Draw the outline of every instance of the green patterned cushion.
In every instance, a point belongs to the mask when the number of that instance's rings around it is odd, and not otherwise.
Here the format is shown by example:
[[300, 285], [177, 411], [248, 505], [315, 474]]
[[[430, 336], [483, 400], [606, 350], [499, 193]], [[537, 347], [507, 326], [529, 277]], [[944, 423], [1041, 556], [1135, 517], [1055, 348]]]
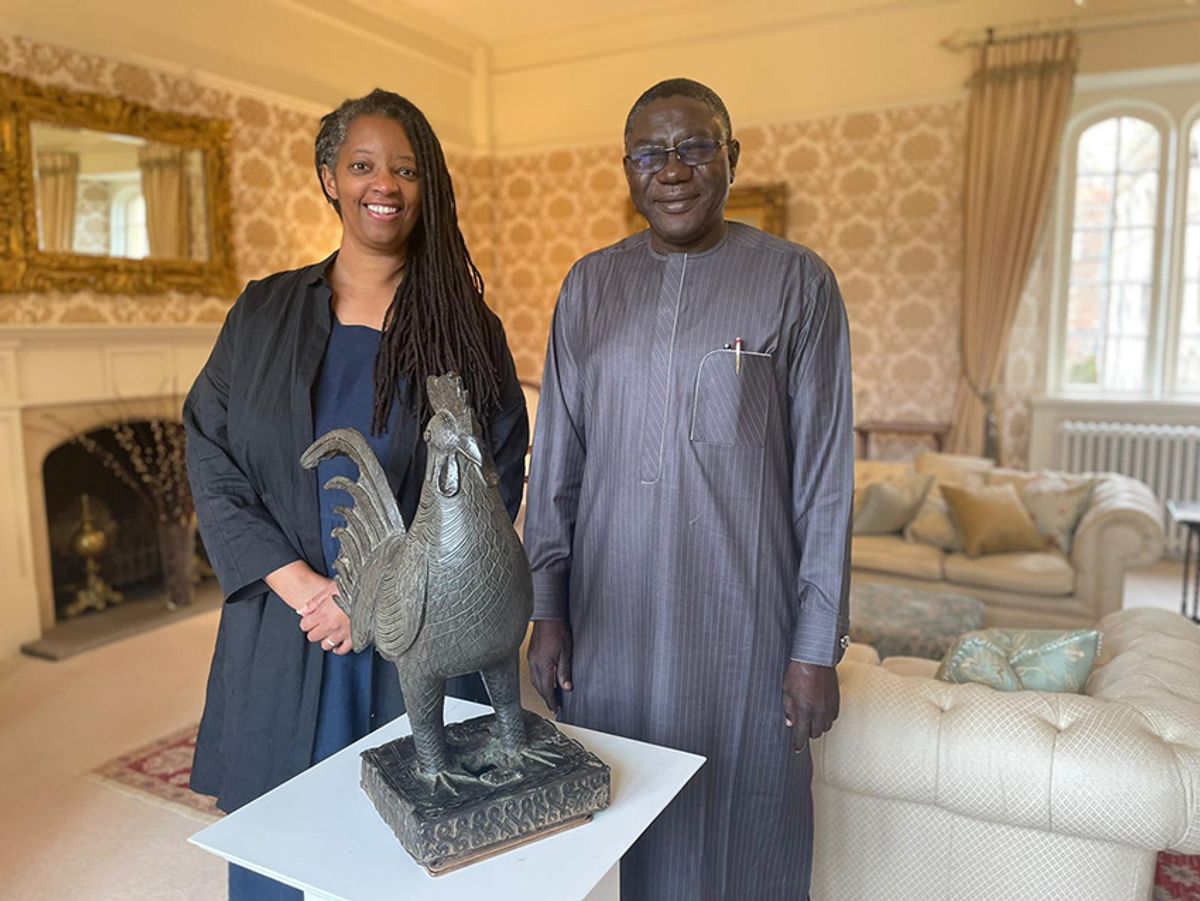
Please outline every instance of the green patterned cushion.
[[1100, 647], [1101, 633], [1093, 629], [1071, 631], [986, 629], [962, 635], [947, 653], [937, 672], [937, 679], [953, 683], [979, 683], [1003, 691], [1029, 690], [1078, 693], [1082, 691], [1090, 674]]

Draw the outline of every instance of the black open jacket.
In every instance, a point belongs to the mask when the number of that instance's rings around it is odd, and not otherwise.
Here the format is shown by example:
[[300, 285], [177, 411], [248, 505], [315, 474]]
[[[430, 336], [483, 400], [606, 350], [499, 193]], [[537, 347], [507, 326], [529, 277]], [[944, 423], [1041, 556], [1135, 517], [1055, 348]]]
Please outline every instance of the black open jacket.
[[[325, 652], [299, 629], [297, 614], [265, 585], [264, 575], [299, 558], [318, 572], [325, 572], [319, 521], [317, 474], [299, 467], [299, 457], [313, 440], [313, 394], [331, 328], [331, 291], [325, 278], [328, 261], [250, 283], [228, 315], [210, 357], [184, 403], [188, 469], [205, 548], [225, 594], [191, 780], [194, 790], [217, 796], [220, 809], [232, 811], [310, 766]], [[503, 361], [500, 411], [487, 425], [488, 442], [500, 476], [500, 491], [511, 516], [515, 517], [521, 498], [529, 427], [524, 398], [508, 351]], [[418, 503], [426, 460], [420, 425], [406, 408], [390, 434], [393, 466], [386, 472], [406, 524], [411, 522]], [[383, 723], [400, 711], [398, 685], [393, 677], [380, 683], [397, 690], [378, 720]], [[490, 324], [503, 333], [499, 320], [489, 313]]]

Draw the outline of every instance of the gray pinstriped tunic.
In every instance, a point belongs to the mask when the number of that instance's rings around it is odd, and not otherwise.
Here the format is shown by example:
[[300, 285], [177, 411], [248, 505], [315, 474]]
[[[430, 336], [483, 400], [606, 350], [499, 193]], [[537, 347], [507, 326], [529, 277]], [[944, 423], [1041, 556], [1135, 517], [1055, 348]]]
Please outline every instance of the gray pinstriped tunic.
[[[568, 275], [559, 298], [548, 347], [529, 487], [525, 540], [534, 574], [535, 618], [568, 618], [574, 634], [573, 691], [563, 698], [562, 720], [705, 755], [709, 762], [622, 861], [622, 896], [626, 901], [804, 899], [810, 877], [812, 838], [809, 754], [793, 755], [781, 708], [781, 679], [789, 658], [827, 665], [835, 661], [846, 622], [853, 463], [851, 380], [846, 315], [832, 272], [814, 252], [732, 222], [722, 243], [704, 253], [661, 255], [651, 250], [648, 231], [581, 259]], [[735, 339], [744, 340], [739, 370]]]

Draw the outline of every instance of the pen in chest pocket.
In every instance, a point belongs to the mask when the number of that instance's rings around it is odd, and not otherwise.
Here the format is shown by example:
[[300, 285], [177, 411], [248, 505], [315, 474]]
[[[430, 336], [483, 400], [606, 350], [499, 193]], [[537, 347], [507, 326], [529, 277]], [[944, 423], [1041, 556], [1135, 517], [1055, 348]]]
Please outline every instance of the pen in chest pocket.
[[740, 336], [734, 340], [735, 360], [735, 374], [740, 375], [741, 367], [741, 358], [744, 341]]

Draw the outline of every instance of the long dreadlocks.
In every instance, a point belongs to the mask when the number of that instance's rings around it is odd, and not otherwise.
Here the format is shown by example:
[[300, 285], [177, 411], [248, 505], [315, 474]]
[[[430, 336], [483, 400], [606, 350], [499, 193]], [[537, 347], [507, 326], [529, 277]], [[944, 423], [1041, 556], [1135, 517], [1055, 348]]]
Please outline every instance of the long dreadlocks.
[[433, 414], [426, 394], [426, 377], [454, 371], [461, 375], [483, 429], [499, 407], [500, 377], [504, 351], [500, 330], [493, 326], [484, 301], [484, 282], [470, 255], [459, 227], [453, 188], [441, 145], [423, 113], [403, 96], [377, 88], [365, 97], [346, 101], [322, 118], [315, 144], [315, 165], [323, 193], [341, 217], [340, 204], [325, 191], [321, 169], [336, 171], [336, 158], [351, 123], [360, 116], [383, 116], [401, 123], [416, 154], [421, 214], [408, 240], [405, 274], [386, 313], [380, 347], [375, 361], [373, 433], [383, 432], [399, 391], [399, 376], [406, 376], [411, 384], [412, 410], [422, 424]]

